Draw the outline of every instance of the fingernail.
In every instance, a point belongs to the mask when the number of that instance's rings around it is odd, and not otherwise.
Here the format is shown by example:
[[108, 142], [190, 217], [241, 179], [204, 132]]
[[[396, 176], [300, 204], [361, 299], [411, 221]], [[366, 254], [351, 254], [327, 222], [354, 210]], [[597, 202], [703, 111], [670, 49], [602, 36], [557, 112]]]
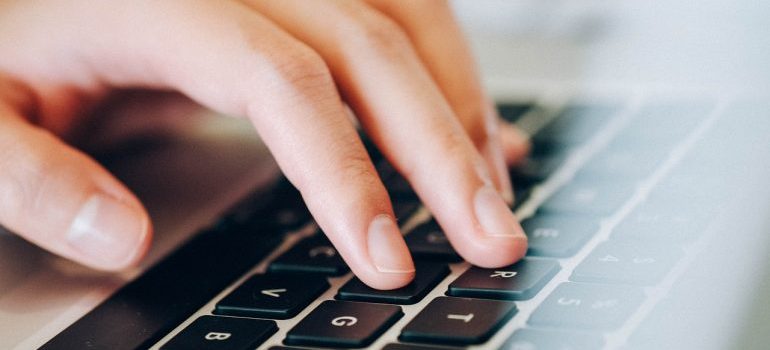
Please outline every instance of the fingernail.
[[394, 219], [387, 215], [379, 215], [372, 220], [368, 229], [368, 247], [370, 256], [375, 266], [379, 272], [386, 273], [406, 274], [415, 272], [415, 268], [408, 250], [398, 227]]
[[108, 196], [97, 194], [90, 197], [82, 207], [71, 225], [67, 238], [69, 245], [99, 266], [108, 269], [121, 268], [133, 260], [139, 252], [141, 245], [148, 230], [148, 219], [138, 210], [130, 207]]
[[509, 208], [500, 194], [493, 188], [485, 185], [476, 192], [474, 200], [474, 209], [479, 222], [486, 235], [494, 237], [519, 238], [525, 238], [523, 231], [515, 216]]

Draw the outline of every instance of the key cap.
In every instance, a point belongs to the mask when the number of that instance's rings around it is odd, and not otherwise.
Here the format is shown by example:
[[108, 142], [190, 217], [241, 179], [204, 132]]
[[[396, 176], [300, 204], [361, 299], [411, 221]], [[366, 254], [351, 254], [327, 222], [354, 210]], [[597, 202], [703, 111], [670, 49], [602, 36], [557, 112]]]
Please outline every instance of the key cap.
[[564, 163], [567, 153], [560, 153], [560, 154], [544, 156], [536, 156], [532, 155], [525, 158], [521, 164], [517, 165], [510, 169], [510, 175], [515, 185], [533, 186], [542, 182], [548, 178], [553, 173]]
[[555, 194], [545, 201], [540, 209], [543, 212], [551, 213], [574, 214], [597, 215], [603, 216], [611, 214], [618, 209], [633, 195], [635, 188], [634, 183], [616, 182], [607, 182], [581, 181], [575, 180], [556, 192]]
[[577, 217], [542, 214], [536, 214], [536, 216], [527, 219], [523, 221], [522, 225], [528, 237], [528, 255], [534, 256], [557, 257], [568, 257], [574, 255], [599, 229], [599, 224], [597, 220]]
[[581, 350], [602, 349], [604, 345], [604, 339], [599, 335], [588, 333], [563, 331], [526, 328], [515, 331], [511, 337], [504, 343], [501, 349], [514, 350]]
[[612, 283], [630, 284], [644, 286], [657, 284], [673, 267], [682, 255], [678, 250], [663, 246], [649, 248], [632, 241], [619, 242], [613, 241], [608, 241], [597, 246], [575, 269], [570, 277], [570, 281], [583, 282]]
[[297, 244], [270, 264], [269, 271], [276, 273], [313, 273], [332, 276], [339, 276], [347, 273], [349, 269], [336, 250], [330, 242], [322, 235], [324, 234], [319, 232], [314, 235], [303, 240]]
[[652, 101], [641, 107], [639, 111], [617, 136], [628, 142], [647, 145], [651, 147], [657, 147], [669, 148], [675, 143], [681, 141], [703, 121], [714, 107], [713, 101], [700, 100], [696, 101], [683, 101]]
[[487, 269], [476, 267], [471, 267], [464, 273], [449, 285], [447, 294], [451, 296], [469, 297], [491, 299], [516, 300], [524, 300], [532, 298], [561, 268], [556, 261], [534, 258], [525, 258], [514, 264], [506, 267], [495, 269]]
[[58, 334], [41, 348], [46, 350], [91, 348], [116, 350], [148, 348], [157, 342], [253, 267], [259, 263], [283, 241], [283, 232], [269, 227], [246, 231], [212, 229], [199, 234], [131, 282], [124, 286], [110, 297], [66, 329]]
[[440, 282], [448, 275], [450, 271], [446, 264], [441, 263], [423, 262], [418, 262], [416, 265], [416, 274], [414, 279], [408, 286], [393, 290], [379, 290], [371, 288], [367, 286], [357, 278], [353, 278], [340, 288], [336, 297], [340, 300], [398, 304], [413, 304], [418, 302]]
[[289, 231], [297, 229], [309, 223], [311, 216], [298, 190], [291, 185], [287, 180], [283, 179], [277, 181], [272, 190], [259, 192], [252, 195], [236, 207], [215, 225], [219, 229], [229, 229], [256, 230], [271, 227], [284, 231]]
[[393, 209], [395, 214], [398, 221], [402, 223], [406, 222], [409, 218], [413, 216], [420, 206], [419, 200], [416, 197], [412, 198], [396, 197], [392, 199]]
[[[664, 179], [657, 183], [648, 197], [648, 200], [652, 200], [671, 203], [703, 204], [710, 203], [719, 203], [725, 201], [726, 197], [735, 192], [736, 188], [739, 184], [733, 180], [729, 181], [725, 181], [725, 179], [734, 179], [734, 176], [721, 176], [717, 174], [715, 170], [720, 168], [725, 165], [709, 166], [708, 169], [698, 169], [696, 165], [679, 163], [672, 171], [668, 173]], [[681, 161], [686, 161], [686, 158]]]
[[532, 192], [532, 188], [530, 187], [518, 186], [514, 187], [514, 202], [510, 209], [516, 210], [527, 201], [528, 201], [530, 196]]
[[167, 343], [160, 348], [164, 350], [187, 350], [191, 349], [210, 350], [249, 350], [257, 347], [278, 330], [276, 323], [272, 321], [212, 316], [201, 316], [178, 334]]
[[377, 162], [375, 167], [387, 190], [392, 199], [404, 198], [411, 199], [417, 199], [417, 196], [406, 179], [386, 160], [383, 159]]
[[510, 123], [515, 123], [522, 116], [532, 109], [533, 107], [532, 103], [522, 102], [509, 102], [507, 103], [501, 103], [497, 104], [497, 109], [499, 114], [502, 119]]
[[411, 344], [407, 344], [391, 343], [382, 348], [382, 350], [447, 350], [454, 349], [456, 348], [444, 347], [437, 347], [418, 345]]
[[559, 285], [542, 303], [534, 312], [528, 321], [531, 326], [542, 327], [573, 329], [612, 330], [620, 327], [631, 314], [636, 310], [643, 300], [642, 290], [635, 287], [616, 285], [604, 285], [566, 282]]
[[454, 345], [462, 345], [479, 344], [486, 341], [509, 319], [518, 311], [513, 302], [449, 297], [438, 297], [432, 301], [410, 322], [403, 328], [399, 340], [407, 342], [430, 343]]
[[271, 213], [275, 223], [286, 230], [290, 230], [298, 228], [308, 223], [311, 219], [311, 215], [305, 204], [298, 190], [290, 185], [286, 185], [284, 191], [276, 194], [270, 206], [274, 208]]
[[284, 342], [288, 345], [316, 346], [342, 348], [355, 348], [368, 346], [399, 319], [403, 314], [400, 307], [392, 305], [338, 301], [325, 301], [289, 331]]
[[629, 146], [625, 146], [622, 141], [616, 141], [610, 143], [607, 147], [594, 156], [580, 169], [576, 175], [577, 179], [598, 180], [610, 180], [641, 181], [648, 177], [661, 165], [668, 155], [668, 149], [645, 148]]
[[679, 205], [657, 201], [652, 202], [647, 201], [636, 208], [614, 228], [611, 237], [617, 240], [635, 240], [641, 245], [646, 245], [651, 248], [657, 247], [665, 244], [678, 246], [691, 241], [700, 236], [711, 221], [713, 213], [711, 209], [701, 205], [712, 205], [708, 203], [694, 203], [690, 205]]
[[406, 243], [415, 259], [420, 260], [432, 260], [450, 262], [457, 262], [462, 261], [461, 257], [455, 251], [439, 226], [435, 221], [430, 221], [419, 226], [410, 233], [405, 236]]
[[313, 275], [306, 275], [288, 274], [284, 275], [272, 274], [262, 274], [253, 276], [217, 303], [214, 313], [224, 315], [261, 318], [286, 319], [293, 317], [329, 288], [329, 284], [324, 277]]
[[585, 142], [598, 130], [608, 122], [610, 118], [620, 110], [619, 105], [613, 105], [586, 104], [582, 105], [571, 105], [566, 108], [552, 121], [537, 133], [533, 138], [534, 144], [559, 144], [576, 145]]
[[385, 181], [385, 185], [388, 192], [391, 198], [402, 199], [402, 198], [411, 199], [416, 199], [418, 198], [416, 194], [407, 180], [399, 174]]

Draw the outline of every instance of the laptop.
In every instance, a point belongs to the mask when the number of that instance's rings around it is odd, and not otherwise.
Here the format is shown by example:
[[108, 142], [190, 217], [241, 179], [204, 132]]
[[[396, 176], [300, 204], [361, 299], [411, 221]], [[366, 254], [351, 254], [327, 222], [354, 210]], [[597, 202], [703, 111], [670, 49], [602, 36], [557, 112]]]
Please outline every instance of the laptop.
[[[115, 275], [95, 272], [51, 255], [10, 234], [0, 232], [0, 349], [293, 349], [363, 348], [382, 349], [764, 349], [770, 344], [770, 251], [770, 73], [770, 31], [764, 23], [770, 9], [760, 3], [707, 1], [694, 5], [685, 1], [625, 2], [457, 2], [453, 3], [480, 60], [486, 83], [503, 118], [532, 134], [533, 149], [526, 161], [510, 169], [516, 191], [515, 210], [529, 238], [529, 251], [521, 262], [497, 269], [481, 269], [462, 262], [408, 185], [371, 146], [367, 147], [394, 201], [394, 208], [416, 262], [417, 276], [412, 284], [396, 291], [373, 291], [357, 280], [314, 224], [295, 189], [283, 177], [249, 125], [202, 109], [182, 110], [186, 127], [161, 134], [134, 134], [95, 156], [136, 192], [152, 215], [157, 235], [149, 257], [138, 268]], [[138, 94], [148, 111], [156, 100]]]

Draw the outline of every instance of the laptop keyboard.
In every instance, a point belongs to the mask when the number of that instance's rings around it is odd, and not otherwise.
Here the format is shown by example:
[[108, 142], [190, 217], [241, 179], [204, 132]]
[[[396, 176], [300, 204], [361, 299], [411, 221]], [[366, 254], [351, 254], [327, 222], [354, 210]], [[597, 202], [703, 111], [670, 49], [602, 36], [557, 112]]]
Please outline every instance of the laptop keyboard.
[[[714, 161], [699, 150], [713, 123], [721, 123], [719, 108], [709, 103], [647, 103], [638, 105], [574, 103], [549, 116], [542, 107], [522, 102], [498, 106], [503, 119], [525, 125], [528, 119], [549, 119], [532, 137], [533, 149], [525, 161], [509, 170], [517, 193], [514, 207], [530, 240], [526, 258], [512, 265], [495, 269], [474, 268], [461, 260], [437, 224], [423, 208], [408, 184], [369, 143], [367, 147], [393, 199], [395, 212], [406, 233], [405, 240], [416, 261], [416, 278], [408, 287], [384, 292], [369, 288], [351, 274], [333, 246], [315, 226], [297, 191], [283, 181], [268, 194], [261, 193], [244, 201], [207, 232], [212, 240], [244, 233], [275, 232], [262, 240], [276, 243], [241, 242], [247, 248], [257, 244], [279, 250], [237, 263], [251, 272], [229, 287], [234, 278], [218, 280], [193, 279], [210, 286], [205, 290], [170, 287], [176, 293], [193, 292], [210, 301], [195, 297], [169, 317], [155, 324], [140, 347], [167, 349], [268, 349], [322, 348], [445, 349], [455, 347], [522, 349], [593, 349], [626, 347], [635, 327], [628, 322], [649, 299], [645, 288], [663, 285], [686, 255], [686, 248], [702, 239], [718, 209], [713, 203], [726, 200], [727, 191], [720, 191], [718, 174], [686, 170]], [[230, 260], [213, 258], [208, 264], [228, 264]], [[56, 339], [43, 348], [58, 349]]]

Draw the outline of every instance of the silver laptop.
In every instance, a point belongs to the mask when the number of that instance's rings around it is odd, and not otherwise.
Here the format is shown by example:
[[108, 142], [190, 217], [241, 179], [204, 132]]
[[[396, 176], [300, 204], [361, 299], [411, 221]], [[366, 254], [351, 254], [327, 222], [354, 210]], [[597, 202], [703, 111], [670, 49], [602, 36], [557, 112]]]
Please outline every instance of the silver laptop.
[[417, 279], [407, 288], [385, 292], [369, 289], [354, 277], [315, 225], [294, 189], [285, 180], [249, 125], [202, 110], [186, 111], [186, 121], [196, 126], [158, 138], [141, 137], [122, 140], [97, 157], [140, 195], [152, 215], [158, 235], [149, 257], [140, 268], [119, 274], [97, 273], [53, 256], [8, 233], [0, 233], [0, 349], [280, 349], [335, 348], [412, 349], [762, 349], [770, 347], [770, 251], [770, 27], [770, 7], [758, 1], [545, 2], [541, 1], [487, 2], [456, 1], [455, 6], [479, 58], [487, 86], [497, 100], [501, 116], [532, 134], [533, 152], [524, 163], [511, 169], [518, 200], [512, 208], [522, 219], [531, 244], [525, 260], [501, 269], [478, 269], [460, 260], [404, 180], [370, 147], [371, 154], [387, 185], [417, 265]]

